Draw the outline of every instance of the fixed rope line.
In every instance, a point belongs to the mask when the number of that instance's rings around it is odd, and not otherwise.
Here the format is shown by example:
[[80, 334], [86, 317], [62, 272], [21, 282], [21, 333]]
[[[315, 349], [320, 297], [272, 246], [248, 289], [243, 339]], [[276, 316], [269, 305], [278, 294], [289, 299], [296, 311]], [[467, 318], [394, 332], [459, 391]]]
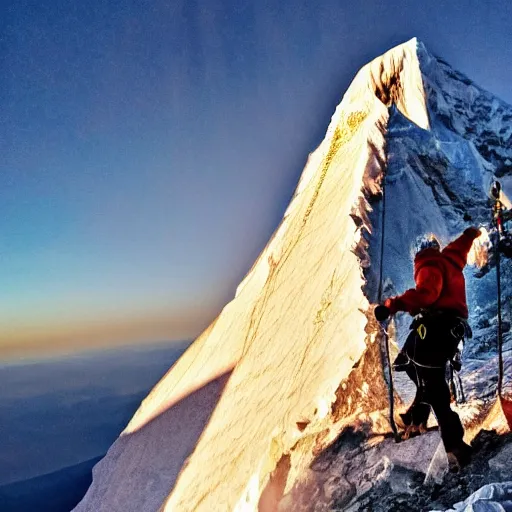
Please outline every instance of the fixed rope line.
[[500, 249], [501, 235], [500, 230], [501, 226], [499, 209], [499, 205], [497, 205], [497, 214], [496, 221], [497, 235], [496, 252], [495, 250], [496, 258], [497, 290], [498, 323], [497, 331], [498, 353], [498, 397], [502, 399], [503, 379], [503, 336], [501, 306], [501, 269], [500, 271], [501, 264]]
[[503, 205], [500, 200], [500, 195], [501, 185], [497, 180], [490, 191], [495, 200], [493, 220], [496, 228], [496, 245], [495, 249], [496, 261], [497, 287], [498, 325], [498, 340], [498, 376], [497, 397], [509, 428], [512, 429], [512, 400], [504, 398], [503, 393], [504, 368], [503, 359], [503, 335], [501, 293], [501, 259], [502, 243], [507, 235], [504, 228]]
[[[383, 337], [384, 350], [388, 376], [388, 390], [389, 412], [389, 419], [391, 428], [396, 442], [400, 440], [394, 417], [394, 387], [391, 363], [389, 341], [389, 334], [387, 328], [389, 324], [389, 320], [380, 323]], [[385, 188], [386, 174], [383, 172], [382, 189], [382, 208], [381, 231], [380, 271], [379, 285], [378, 290], [378, 303], [382, 303], [383, 281], [384, 249], [385, 231], [385, 222], [386, 200]]]
[[503, 229], [503, 206], [500, 200], [501, 185], [499, 181], [495, 181], [491, 188], [491, 195], [494, 200], [492, 225], [493, 224], [496, 230], [495, 250], [497, 289], [497, 300], [498, 316], [497, 337], [498, 359], [498, 380], [497, 393], [500, 400], [502, 399], [503, 385], [503, 338], [501, 294], [501, 238]]

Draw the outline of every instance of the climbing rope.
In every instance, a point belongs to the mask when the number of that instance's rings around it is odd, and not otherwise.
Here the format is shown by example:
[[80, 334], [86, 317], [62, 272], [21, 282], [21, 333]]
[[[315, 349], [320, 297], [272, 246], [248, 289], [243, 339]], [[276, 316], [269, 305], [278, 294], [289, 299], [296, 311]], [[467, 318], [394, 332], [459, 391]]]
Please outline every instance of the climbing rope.
[[500, 183], [496, 181], [491, 189], [491, 193], [495, 201], [493, 211], [493, 222], [496, 229], [496, 239], [495, 250], [496, 264], [497, 286], [498, 326], [497, 338], [498, 346], [498, 377], [497, 396], [503, 413], [510, 429], [512, 429], [512, 401], [503, 397], [503, 379], [504, 375], [503, 358], [503, 340], [501, 294], [501, 249], [502, 235], [506, 233], [504, 229], [503, 210], [503, 206], [499, 198], [501, 189]]
[[[384, 346], [384, 354], [387, 368], [388, 378], [389, 419], [391, 428], [396, 442], [400, 441], [400, 438], [394, 418], [394, 387], [389, 344], [389, 336], [387, 328], [389, 324], [389, 320], [380, 323], [382, 336], [382, 343]], [[385, 219], [386, 201], [385, 188], [386, 174], [383, 172], [382, 189], [382, 209], [381, 232], [380, 270], [379, 286], [378, 291], [378, 304], [382, 303], [383, 281], [384, 248], [385, 232]]]
[[502, 398], [503, 378], [503, 341], [501, 305], [501, 263], [500, 250], [502, 223], [502, 211], [501, 202], [499, 198], [500, 189], [499, 182], [496, 182], [495, 187], [492, 192], [495, 202], [493, 212], [493, 222], [496, 229], [495, 255], [496, 261], [497, 293], [498, 320], [497, 333], [498, 357], [498, 383], [497, 392], [500, 399]]
[[[497, 332], [498, 340], [498, 395], [501, 399], [502, 395], [503, 383], [503, 339], [502, 326], [501, 303], [501, 294], [500, 261], [500, 253], [499, 248], [496, 252], [497, 257], [496, 262], [497, 283], [497, 287], [498, 325], [498, 334]], [[499, 245], [500, 236], [498, 231], [498, 243]]]

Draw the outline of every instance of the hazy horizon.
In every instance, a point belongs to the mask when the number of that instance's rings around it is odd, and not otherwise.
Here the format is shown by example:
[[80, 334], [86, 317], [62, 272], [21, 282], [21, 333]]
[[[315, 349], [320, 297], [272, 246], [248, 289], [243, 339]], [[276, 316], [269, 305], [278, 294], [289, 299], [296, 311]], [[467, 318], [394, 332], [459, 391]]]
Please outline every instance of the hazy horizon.
[[0, 366], [25, 365], [63, 361], [75, 358], [104, 355], [121, 350], [144, 350], [167, 346], [178, 349], [191, 344], [196, 338], [177, 340], [162, 339], [144, 340], [137, 338], [132, 341], [116, 340], [114, 343], [110, 338], [108, 342], [84, 345], [79, 348], [75, 345], [52, 343], [42, 348], [38, 343], [22, 346], [14, 345], [0, 348]]
[[185, 350], [189, 342], [177, 344], [163, 342], [159, 344], [111, 348], [107, 350], [68, 355], [51, 360], [20, 361], [16, 364], [0, 362], [0, 386], [2, 390], [0, 405], [2, 412], [3, 451], [0, 467], [0, 485], [25, 480], [85, 461], [104, 454], [131, 418], [142, 400]]

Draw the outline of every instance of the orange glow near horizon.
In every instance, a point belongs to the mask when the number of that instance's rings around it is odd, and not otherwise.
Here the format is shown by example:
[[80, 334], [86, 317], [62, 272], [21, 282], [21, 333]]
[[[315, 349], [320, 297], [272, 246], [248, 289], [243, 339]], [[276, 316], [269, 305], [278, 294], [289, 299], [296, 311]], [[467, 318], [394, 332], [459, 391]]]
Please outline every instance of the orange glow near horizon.
[[189, 311], [163, 313], [134, 316], [127, 318], [105, 318], [93, 320], [87, 319], [56, 323], [37, 323], [21, 326], [11, 325], [5, 326], [0, 334], [0, 359], [32, 357], [49, 357], [91, 350], [114, 348], [119, 346], [167, 341], [186, 341], [195, 339], [214, 317], [216, 313], [212, 310]]

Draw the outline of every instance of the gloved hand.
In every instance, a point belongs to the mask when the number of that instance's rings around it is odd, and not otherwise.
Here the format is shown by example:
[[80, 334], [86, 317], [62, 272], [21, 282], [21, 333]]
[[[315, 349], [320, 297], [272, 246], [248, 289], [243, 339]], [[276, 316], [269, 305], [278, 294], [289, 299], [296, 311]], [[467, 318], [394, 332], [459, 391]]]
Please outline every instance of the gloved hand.
[[379, 322], [381, 322], [385, 320], [389, 317], [391, 312], [389, 308], [387, 306], [383, 305], [379, 305], [374, 309], [374, 314], [376, 318]]
[[466, 229], [465, 228], [464, 234], [465, 234], [473, 239], [474, 239], [480, 236], [481, 232], [482, 231], [478, 228], [474, 227], [470, 227]]

